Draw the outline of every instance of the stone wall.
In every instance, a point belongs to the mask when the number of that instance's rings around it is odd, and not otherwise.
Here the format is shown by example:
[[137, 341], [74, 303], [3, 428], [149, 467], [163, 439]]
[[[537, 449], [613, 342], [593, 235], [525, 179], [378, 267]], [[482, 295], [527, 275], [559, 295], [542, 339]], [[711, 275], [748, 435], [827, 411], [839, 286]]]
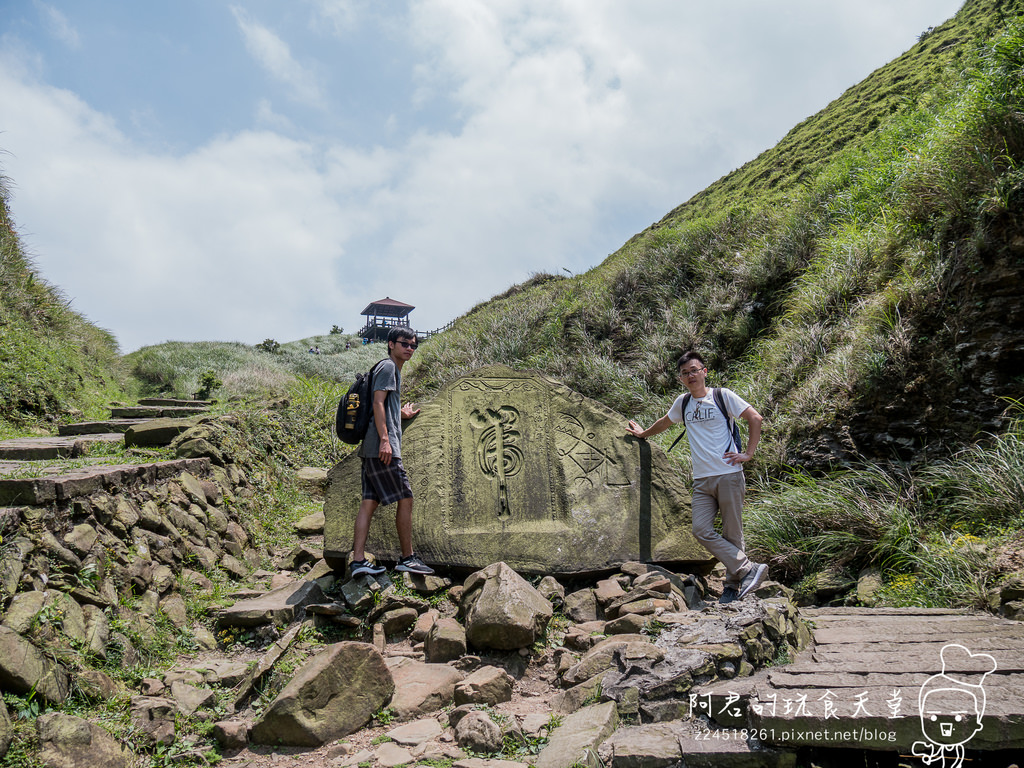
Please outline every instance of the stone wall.
[[252, 548], [235, 510], [253, 492], [243, 472], [234, 465], [216, 466], [206, 457], [135, 465], [95, 467], [55, 477], [24, 480], [15, 496], [22, 504], [0, 508], [0, 688], [20, 694], [34, 693], [54, 703], [63, 701], [75, 687], [84, 695], [105, 699], [118, 689], [112, 678], [86, 665], [118, 660], [127, 667], [140, 663], [146, 645], [168, 621], [175, 629], [191, 634], [200, 647], [217, 647], [209, 630], [190, 626], [185, 599], [190, 589], [208, 590], [212, 585], [206, 574], [220, 570], [237, 579], [245, 576], [257, 563], [261, 554]]

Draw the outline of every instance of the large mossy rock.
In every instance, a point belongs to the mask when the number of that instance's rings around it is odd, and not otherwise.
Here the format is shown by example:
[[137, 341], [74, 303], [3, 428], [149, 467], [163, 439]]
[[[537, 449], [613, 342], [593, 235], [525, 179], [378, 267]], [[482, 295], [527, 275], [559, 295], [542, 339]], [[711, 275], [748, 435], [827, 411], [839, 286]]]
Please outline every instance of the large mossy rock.
[[317, 747], [350, 734], [367, 724], [374, 713], [386, 705], [394, 693], [394, 680], [381, 654], [370, 643], [342, 642], [331, 646], [316, 656], [298, 671], [252, 728], [251, 739], [254, 743], [276, 745]]
[[125, 768], [135, 762], [134, 755], [127, 751], [124, 744], [100, 727], [81, 718], [57, 712], [48, 712], [37, 718], [36, 723], [40, 746], [40, 761], [49, 768]]
[[23, 637], [6, 626], [0, 626], [0, 690], [9, 691], [19, 694], [33, 694], [52, 704], [61, 704], [67, 698], [70, 688], [70, 680], [66, 669], [60, 664], [53, 661], [44, 653]]
[[552, 605], [528, 582], [503, 562], [497, 562], [467, 578], [461, 606], [465, 619], [467, 640], [478, 649], [513, 650], [530, 646], [540, 638], [553, 614]]
[[[427, 562], [440, 567], [478, 569], [502, 560], [520, 573], [582, 573], [610, 569], [628, 561], [676, 563], [707, 562], [709, 555], [691, 535], [690, 493], [662, 451], [649, 443], [626, 435], [627, 418], [547, 377], [494, 365], [463, 376], [438, 393], [403, 430], [402, 458], [414, 491], [413, 536], [417, 551]], [[342, 569], [351, 543], [354, 519], [361, 500], [360, 459], [353, 453], [329, 471], [325, 507], [325, 559]], [[379, 510], [371, 524], [368, 547], [380, 559], [397, 561], [400, 551], [391, 510]]]

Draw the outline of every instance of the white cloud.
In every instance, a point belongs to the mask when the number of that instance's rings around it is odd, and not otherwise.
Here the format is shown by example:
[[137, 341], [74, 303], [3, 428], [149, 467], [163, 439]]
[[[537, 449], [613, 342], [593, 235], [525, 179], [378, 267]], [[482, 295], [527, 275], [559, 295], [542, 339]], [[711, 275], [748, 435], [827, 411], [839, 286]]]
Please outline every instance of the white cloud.
[[[0, 61], [0, 145], [15, 153], [6, 164], [17, 191], [13, 207], [46, 278], [62, 287], [92, 320], [115, 331], [126, 350], [167, 339], [292, 340], [340, 325], [353, 329], [364, 304], [386, 295], [418, 306], [412, 320], [421, 330], [436, 327], [534, 271], [583, 271], [707, 184], [765, 149], [794, 125], [914, 42], [901, 40], [890, 4], [883, 0], [831, 3], [795, 0], [780, 8], [754, 0], [737, 0], [727, 16], [715, 6], [651, 0], [627, 4], [598, 0], [412, 0], [408, 18], [386, 20], [391, 35], [400, 25], [408, 36], [420, 102], [386, 121], [397, 130], [382, 133], [376, 146], [354, 146], [329, 135], [319, 142], [288, 139], [305, 127], [282, 99], [257, 101], [252, 113], [254, 129], [210, 139], [184, 156], [142, 151], [110, 119], [71, 93], [50, 87], [9, 58]], [[296, 93], [329, 109], [310, 71], [296, 62], [283, 40], [236, 7], [232, 11], [252, 56]], [[313, 9], [358, 35], [366, 5], [320, 0]], [[449, 110], [451, 130], [398, 131], [419, 109]], [[889, 47], [865, 55], [864, 40]]]
[[325, 21], [330, 26], [335, 34], [343, 35], [354, 29], [363, 15], [363, 4], [357, 0], [312, 0], [315, 12], [315, 19], [314, 26]]
[[250, 19], [248, 13], [240, 6], [232, 6], [231, 10], [244, 37], [246, 48], [250, 53], [270, 75], [291, 89], [290, 95], [298, 101], [314, 106], [323, 106], [323, 97], [314, 75], [293, 58], [289, 46], [281, 38], [268, 28]]
[[262, 99], [257, 103], [255, 118], [257, 125], [273, 130], [277, 130], [286, 133], [292, 133], [295, 127], [291, 120], [286, 116], [274, 110], [273, 106], [268, 99]]
[[52, 34], [70, 48], [77, 49], [81, 46], [81, 41], [77, 31], [62, 12], [41, 0], [35, 0], [36, 5], [42, 13], [47, 24], [47, 27]]
[[47, 221], [59, 211], [59, 226], [48, 226], [45, 233], [22, 226], [23, 237], [45, 277], [63, 288], [77, 308], [101, 326], [113, 329], [126, 350], [167, 339], [229, 339], [297, 338], [344, 320], [338, 309], [363, 297], [347, 297], [333, 279], [332, 261], [343, 254], [347, 215], [325, 194], [311, 147], [267, 132], [249, 132], [216, 140], [182, 157], [140, 153], [111, 124], [71, 94], [22, 79], [0, 63], [0, 91], [17, 105], [4, 117], [10, 128], [4, 138], [20, 148], [8, 161], [6, 172], [14, 179], [31, 178], [31, 184], [16, 184], [13, 205], [16, 220]]

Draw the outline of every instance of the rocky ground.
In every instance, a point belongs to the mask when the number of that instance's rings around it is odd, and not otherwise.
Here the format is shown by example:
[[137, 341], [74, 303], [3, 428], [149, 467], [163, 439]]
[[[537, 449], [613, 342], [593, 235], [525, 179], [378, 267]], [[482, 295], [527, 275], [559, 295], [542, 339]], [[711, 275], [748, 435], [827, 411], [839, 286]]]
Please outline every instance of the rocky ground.
[[[289, 626], [315, 626], [336, 641], [340, 625], [348, 637], [374, 645], [392, 674], [395, 690], [386, 707], [353, 732], [312, 745], [254, 743], [276, 705], [257, 698], [214, 729], [226, 755], [223, 765], [240, 766], [358, 765], [385, 768], [409, 764], [476, 765], [483, 759], [536, 764], [556, 728], [575, 712], [611, 702], [614, 723], [601, 735], [602, 742], [616, 726], [687, 717], [686, 691], [698, 682], [749, 674], [780, 654], [795, 653], [805, 637], [781, 585], [768, 584], [748, 600], [722, 608], [715, 602], [722, 586], [716, 575], [675, 574], [657, 566], [629, 563], [618, 574], [571, 583], [571, 592], [551, 576], [530, 584], [501, 563], [457, 583], [445, 578], [383, 576], [340, 582], [316, 560], [318, 540], [314, 535], [278, 559], [295, 570], [255, 574], [294, 606], [304, 603]], [[254, 659], [252, 651], [237, 646], [234, 651], [180, 659], [180, 670]], [[220, 617], [224, 627], [267, 608], [266, 597], [242, 593], [242, 599]], [[306, 660], [324, 646], [295, 639], [287, 652]], [[510, 605], [535, 606], [526, 618], [501, 609]], [[284, 740], [301, 741], [318, 726], [308, 724], [302, 735], [291, 730]], [[339, 684], [331, 695], [345, 698], [353, 681]], [[467, 721], [481, 719], [484, 733], [469, 732]], [[706, 726], [688, 719], [686, 728], [696, 734]], [[319, 584], [322, 590], [295, 591], [299, 584]], [[680, 653], [680, 633], [686, 635], [688, 656]], [[577, 745], [567, 766], [584, 757]], [[287, 636], [286, 624], [273, 634]], [[269, 687], [280, 692], [281, 680]]]

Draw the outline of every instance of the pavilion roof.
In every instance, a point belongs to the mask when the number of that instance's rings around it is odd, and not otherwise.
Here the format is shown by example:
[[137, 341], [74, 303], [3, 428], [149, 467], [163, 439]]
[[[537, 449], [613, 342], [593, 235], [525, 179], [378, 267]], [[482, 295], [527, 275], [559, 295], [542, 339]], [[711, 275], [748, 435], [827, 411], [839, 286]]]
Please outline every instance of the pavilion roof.
[[372, 302], [359, 314], [365, 315], [369, 315], [393, 317], [403, 317], [409, 314], [416, 307], [393, 299], [386, 297]]

